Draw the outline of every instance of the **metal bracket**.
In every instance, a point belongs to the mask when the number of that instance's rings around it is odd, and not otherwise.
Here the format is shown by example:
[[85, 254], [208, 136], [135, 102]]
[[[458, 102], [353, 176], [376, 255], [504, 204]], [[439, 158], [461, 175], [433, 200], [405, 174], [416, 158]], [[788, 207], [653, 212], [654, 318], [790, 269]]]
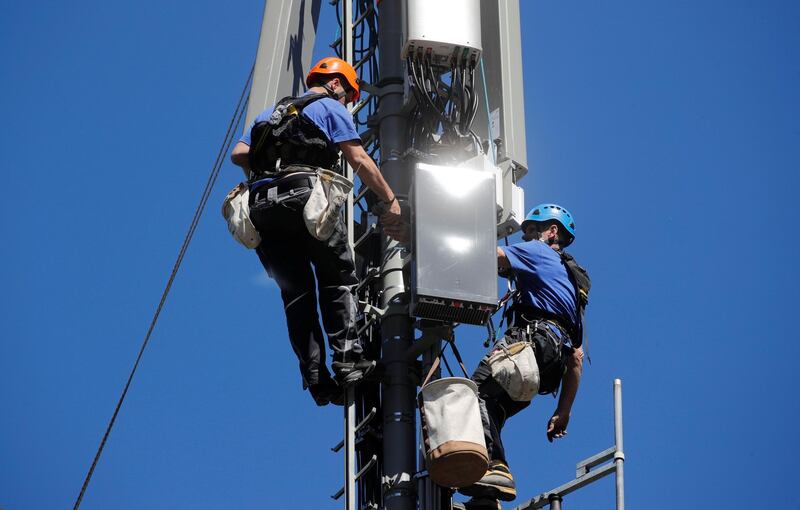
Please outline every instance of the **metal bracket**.
[[422, 334], [409, 348], [407, 352], [407, 359], [410, 360], [416, 359], [420, 355], [432, 347], [434, 343], [440, 340], [448, 340], [453, 338], [453, 325], [442, 325], [431, 327], [422, 326], [418, 324], [417, 327], [422, 330]]
[[375, 85], [361, 81], [359, 84], [361, 90], [365, 91], [372, 96], [376, 96], [381, 97], [390, 94], [404, 94], [404, 83], [389, 83], [385, 85]]
[[550, 503], [550, 497], [555, 495], [561, 497], [565, 496], [597, 480], [614, 473], [616, 468], [613, 464], [607, 464], [598, 469], [554, 489], [541, 494], [535, 497], [519, 506], [514, 510], [533, 510], [542, 508]]
[[380, 269], [376, 267], [372, 267], [368, 269], [367, 273], [361, 281], [355, 288], [355, 294], [358, 295], [363, 289], [367, 285], [375, 278], [380, 274]]
[[389, 308], [383, 309], [379, 308], [364, 301], [359, 301], [359, 305], [361, 308], [361, 310], [370, 321], [372, 321], [383, 318], [386, 314]]
[[413, 477], [411, 474], [403, 472], [392, 476], [388, 476], [384, 475], [382, 479], [382, 483], [385, 493], [397, 491], [406, 491], [413, 490]]
[[414, 423], [414, 418], [415, 416], [410, 413], [399, 412], [395, 412], [388, 416], [385, 416], [384, 419], [385, 422], [410, 423]]
[[590, 469], [614, 458], [616, 448], [615, 446], [607, 449], [599, 453], [577, 463], [576, 468], [576, 479], [588, 473]]

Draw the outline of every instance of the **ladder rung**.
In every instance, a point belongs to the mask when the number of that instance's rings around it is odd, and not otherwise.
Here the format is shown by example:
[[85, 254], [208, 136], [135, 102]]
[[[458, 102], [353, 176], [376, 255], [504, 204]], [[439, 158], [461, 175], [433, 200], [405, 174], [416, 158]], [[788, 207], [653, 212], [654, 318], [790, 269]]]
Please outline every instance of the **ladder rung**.
[[373, 325], [376, 321], [377, 316], [371, 316], [366, 322], [364, 326], [357, 331], [357, 337], [361, 337], [366, 330]]
[[380, 274], [379, 268], [373, 267], [370, 268], [365, 276], [360, 283], [356, 286], [355, 293], [357, 294], [376, 277]]
[[[376, 416], [377, 412], [376, 407], [372, 407], [370, 411], [356, 426], [354, 430], [354, 434], [356, 434]], [[333, 452], [337, 452], [343, 448], [344, 444], [344, 440], [341, 440], [336, 446], [331, 449]]]
[[353, 27], [357, 27], [369, 14], [373, 12], [375, 6], [371, 3], [367, 10], [364, 11], [353, 23]]
[[365, 98], [360, 101], [355, 105], [351, 111], [351, 113], [354, 117], [368, 104], [370, 100], [369, 98]]
[[354, 69], [358, 70], [367, 60], [373, 56], [375, 52], [374, 48], [370, 48], [372, 49], [368, 50], [366, 55], [354, 65]]
[[[356, 473], [355, 480], [356, 482], [372, 467], [377, 463], [377, 455], [373, 455], [371, 458], [357, 474]], [[345, 488], [343, 487], [330, 497], [336, 501], [344, 494]]]
[[369, 237], [372, 234], [376, 231], [376, 227], [374, 224], [369, 226], [369, 227], [366, 231], [354, 244], [354, 248], [356, 249], [360, 247], [360, 245], [364, 243]]
[[358, 202], [364, 198], [369, 191], [370, 191], [368, 187], [364, 186], [360, 190], [358, 194], [353, 201]]

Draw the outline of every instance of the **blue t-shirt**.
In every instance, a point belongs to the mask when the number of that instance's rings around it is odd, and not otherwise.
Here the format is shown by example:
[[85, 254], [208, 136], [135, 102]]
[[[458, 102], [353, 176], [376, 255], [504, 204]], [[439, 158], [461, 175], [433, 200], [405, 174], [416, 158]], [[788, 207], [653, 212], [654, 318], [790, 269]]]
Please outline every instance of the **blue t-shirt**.
[[574, 326], [578, 323], [577, 301], [574, 286], [569, 278], [566, 267], [562, 262], [560, 255], [545, 243], [537, 240], [502, 247], [511, 265], [511, 269], [515, 279], [517, 288], [520, 292], [520, 303], [562, 317]]
[[[344, 105], [331, 98], [327, 97], [312, 102], [303, 109], [302, 114], [320, 128], [332, 144], [336, 144], [347, 141], [356, 140], [361, 140], [357, 132], [351, 114]], [[258, 122], [267, 120], [274, 110], [274, 105], [260, 113], [239, 140], [249, 146], [251, 142], [251, 132], [253, 125]]]

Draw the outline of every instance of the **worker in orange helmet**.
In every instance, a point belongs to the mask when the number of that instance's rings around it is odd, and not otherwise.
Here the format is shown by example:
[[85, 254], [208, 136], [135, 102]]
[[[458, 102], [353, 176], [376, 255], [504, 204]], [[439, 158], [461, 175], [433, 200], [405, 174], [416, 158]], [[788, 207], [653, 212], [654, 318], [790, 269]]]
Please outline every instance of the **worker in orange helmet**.
[[[247, 172], [250, 191], [250, 217], [262, 240], [256, 249], [263, 266], [280, 287], [291, 345], [298, 358], [304, 386], [318, 405], [342, 402], [342, 386], [358, 383], [373, 370], [377, 362], [365, 359], [356, 326], [357, 305], [353, 291], [358, 282], [344, 222], [340, 214], [329, 238], [322, 240], [310, 233], [304, 222], [303, 211], [316, 181], [319, 169], [339, 171], [340, 152], [356, 173], [382, 204], [381, 222], [389, 235], [395, 235], [401, 222], [401, 209], [395, 194], [382, 176], [377, 165], [364, 149], [350, 113], [344, 105], [360, 98], [360, 87], [355, 68], [339, 58], [329, 57], [319, 61], [306, 76], [308, 91], [302, 96], [285, 98], [261, 113], [233, 149], [231, 160]], [[330, 375], [325, 358], [326, 347], [317, 311], [317, 289], [322, 320], [333, 355], [332, 367], [335, 378]]]

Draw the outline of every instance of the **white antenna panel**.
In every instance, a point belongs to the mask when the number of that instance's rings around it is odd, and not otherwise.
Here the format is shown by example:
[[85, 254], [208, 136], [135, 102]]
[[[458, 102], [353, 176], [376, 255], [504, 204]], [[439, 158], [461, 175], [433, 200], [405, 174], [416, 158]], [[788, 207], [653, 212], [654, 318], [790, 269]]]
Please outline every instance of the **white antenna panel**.
[[429, 56], [435, 65], [447, 67], [466, 62], [477, 62], [482, 51], [481, 40], [481, 23], [480, 0], [408, 0], [405, 15], [405, 29], [402, 59], [409, 57], [424, 58]]

